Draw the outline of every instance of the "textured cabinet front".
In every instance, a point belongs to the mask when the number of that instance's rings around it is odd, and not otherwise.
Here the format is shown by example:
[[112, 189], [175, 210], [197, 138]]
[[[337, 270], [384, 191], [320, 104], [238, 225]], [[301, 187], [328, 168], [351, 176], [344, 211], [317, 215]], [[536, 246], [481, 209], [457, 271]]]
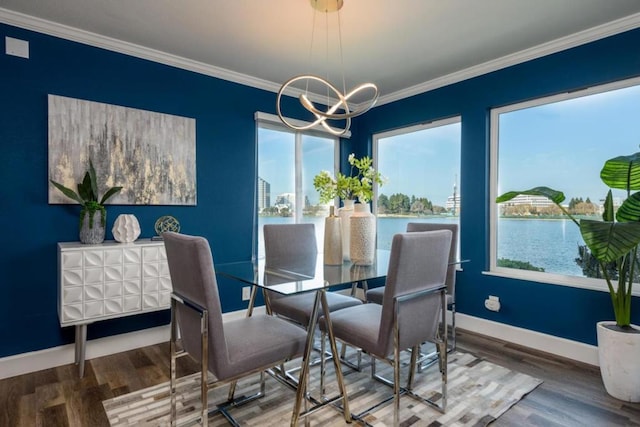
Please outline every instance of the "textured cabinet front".
[[97, 245], [85, 245], [78, 243], [58, 243], [59, 277], [59, 298], [58, 306], [61, 326], [88, 323], [102, 319], [111, 318], [168, 308], [170, 299], [171, 285], [165, 250], [163, 242], [152, 242], [148, 240], [141, 240], [128, 244], [108, 242]]

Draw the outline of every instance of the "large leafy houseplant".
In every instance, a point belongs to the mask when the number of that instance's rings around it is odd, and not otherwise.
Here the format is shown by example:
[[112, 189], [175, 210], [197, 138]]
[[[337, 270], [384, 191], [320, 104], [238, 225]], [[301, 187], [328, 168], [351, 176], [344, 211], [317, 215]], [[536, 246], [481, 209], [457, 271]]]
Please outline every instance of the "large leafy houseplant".
[[105, 192], [103, 196], [99, 200], [98, 191], [98, 187], [95, 169], [90, 159], [89, 167], [84, 176], [82, 182], [77, 184], [77, 192], [55, 181], [51, 180], [49, 181], [66, 196], [79, 203], [82, 207], [80, 214], [80, 228], [82, 226], [85, 216], [89, 214], [89, 228], [93, 228], [93, 223], [94, 215], [97, 211], [101, 213], [101, 226], [104, 227], [106, 220], [106, 212], [104, 204], [107, 200], [122, 190], [121, 186], [112, 187]]
[[360, 159], [356, 158], [352, 152], [347, 159], [351, 167], [349, 176], [343, 174], [338, 172], [335, 180], [328, 171], [322, 171], [314, 177], [314, 187], [319, 193], [321, 203], [330, 203], [336, 196], [343, 200], [352, 200], [356, 198], [362, 203], [368, 203], [373, 198], [373, 186], [374, 182], [381, 186], [384, 184], [384, 178], [373, 166], [373, 159], [367, 156]]
[[[637, 254], [640, 241], [640, 183], [640, 151], [631, 155], [615, 157], [606, 161], [600, 173], [601, 180], [610, 188], [605, 199], [602, 221], [576, 218], [561, 205], [565, 198], [563, 193], [547, 187], [537, 187], [522, 191], [510, 191], [497, 197], [496, 203], [507, 202], [519, 195], [545, 196], [549, 199], [580, 228], [581, 235], [593, 258], [598, 261], [602, 275], [606, 281], [612, 303], [617, 326], [624, 330], [631, 330], [631, 306], [634, 271], [638, 267]], [[625, 190], [627, 197], [615, 213], [611, 188]], [[611, 274], [612, 270], [617, 272], [617, 279]]]

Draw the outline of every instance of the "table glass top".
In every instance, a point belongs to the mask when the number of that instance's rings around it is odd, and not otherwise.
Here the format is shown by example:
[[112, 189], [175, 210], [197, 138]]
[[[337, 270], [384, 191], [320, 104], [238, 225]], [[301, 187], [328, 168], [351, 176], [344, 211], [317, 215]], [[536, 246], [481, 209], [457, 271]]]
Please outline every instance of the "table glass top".
[[217, 264], [215, 266], [216, 273], [249, 284], [255, 285], [287, 295], [317, 290], [323, 288], [330, 288], [362, 281], [385, 277], [387, 273], [390, 251], [386, 250], [377, 250], [373, 265], [360, 265], [346, 261], [340, 265], [324, 265], [323, 254], [319, 253], [316, 259], [308, 260], [301, 260], [297, 263], [280, 263], [277, 268], [270, 267], [266, 269], [264, 260]]

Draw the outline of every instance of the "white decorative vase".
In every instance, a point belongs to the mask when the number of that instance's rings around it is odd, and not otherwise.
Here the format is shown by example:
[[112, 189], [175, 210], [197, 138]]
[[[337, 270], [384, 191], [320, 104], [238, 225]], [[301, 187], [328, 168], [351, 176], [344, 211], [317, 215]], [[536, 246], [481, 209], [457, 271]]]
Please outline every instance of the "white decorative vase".
[[376, 223], [376, 217], [370, 212], [370, 207], [368, 203], [359, 203], [354, 205], [354, 212], [350, 219], [350, 256], [352, 264], [361, 265], [369, 265], [373, 264], [375, 255]]
[[597, 333], [599, 362], [602, 379], [606, 390], [612, 397], [628, 402], [640, 402], [640, 328], [634, 325], [630, 325], [636, 332], [627, 332], [611, 329], [607, 326], [615, 326], [615, 321], [603, 321], [597, 323]]
[[129, 243], [135, 241], [140, 235], [141, 231], [139, 223], [136, 217], [132, 214], [120, 214], [115, 221], [112, 230], [113, 236], [115, 240], [121, 243]]
[[338, 209], [338, 215], [341, 219], [342, 235], [343, 261], [350, 261], [350, 218], [354, 211], [354, 200], [343, 200], [344, 206]]
[[[79, 236], [80, 242], [84, 244], [99, 244], [103, 242], [105, 238], [105, 226], [103, 225], [102, 210], [97, 210], [92, 213], [84, 210], [81, 213], [82, 218], [80, 223]], [[105, 215], [104, 222], [106, 222], [106, 212], [103, 214]]]
[[325, 219], [324, 238], [324, 265], [343, 265], [343, 260], [342, 233], [341, 226], [341, 219], [334, 214], [334, 207], [330, 206], [330, 215]]

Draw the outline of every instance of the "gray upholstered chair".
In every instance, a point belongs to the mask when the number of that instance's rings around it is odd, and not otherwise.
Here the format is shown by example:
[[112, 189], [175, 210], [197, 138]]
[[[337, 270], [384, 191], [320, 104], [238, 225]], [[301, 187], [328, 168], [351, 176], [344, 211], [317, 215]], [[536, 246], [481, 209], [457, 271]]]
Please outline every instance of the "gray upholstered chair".
[[[207, 240], [199, 237], [167, 232], [163, 234], [173, 291], [171, 301], [171, 338], [170, 342], [171, 364], [170, 396], [171, 400], [171, 424], [176, 425], [176, 358], [187, 354], [201, 363], [201, 411], [194, 414], [206, 427], [209, 414], [219, 412], [232, 423], [236, 422], [227, 411], [227, 407], [236, 406], [264, 395], [264, 370], [301, 355], [304, 350], [307, 335], [302, 329], [284, 320], [268, 315], [255, 316], [224, 322], [222, 313], [212, 255]], [[251, 397], [234, 400], [235, 382], [238, 378], [257, 373], [261, 375], [261, 391]], [[228, 401], [218, 405], [209, 413], [207, 394], [208, 388], [230, 382]], [[182, 350], [177, 352], [177, 338], [179, 328]], [[209, 382], [208, 371], [214, 375], [214, 380]]]
[[[452, 233], [448, 229], [438, 231], [397, 234], [393, 237], [386, 284], [382, 305], [369, 304], [343, 309], [331, 314], [332, 327], [336, 338], [361, 349], [372, 356], [372, 374], [375, 378], [393, 386], [393, 396], [383, 402], [394, 400], [394, 422], [398, 425], [400, 394], [407, 394], [433, 406], [443, 413], [446, 407], [447, 362], [445, 309], [446, 290], [445, 283]], [[426, 341], [436, 344], [442, 381], [441, 404], [419, 397], [412, 390], [419, 346]], [[407, 387], [400, 389], [400, 351], [411, 348]], [[389, 362], [393, 367], [393, 381], [384, 380], [375, 373], [375, 358]], [[382, 403], [380, 403], [353, 417], [360, 419]], [[324, 318], [320, 318], [320, 326], [323, 333], [326, 329]], [[444, 334], [440, 334], [440, 321], [444, 323]]]
[[[317, 252], [317, 247], [314, 224], [268, 224], [263, 226], [265, 250], [265, 269], [282, 269], [309, 276], [315, 275]], [[311, 292], [289, 296], [284, 296], [272, 291], [266, 291], [265, 298], [269, 300], [267, 305], [271, 312], [292, 320], [306, 327], [309, 323], [315, 299], [315, 293]], [[361, 305], [362, 301], [353, 297], [334, 292], [326, 292], [330, 312], [357, 305]]]
[[[452, 318], [450, 330], [449, 351], [455, 350], [456, 346], [456, 328], [455, 317], [456, 311], [455, 294], [456, 274], [457, 264], [453, 264], [457, 261], [458, 233], [458, 224], [444, 223], [423, 223], [411, 222], [407, 224], [407, 232], [413, 232], [430, 231], [446, 229], [452, 231], [452, 239], [451, 248], [449, 254], [449, 263], [446, 280], [447, 290], [447, 308], [452, 312]], [[384, 286], [368, 290], [366, 294], [366, 300], [373, 303], [382, 304], [384, 290]]]

